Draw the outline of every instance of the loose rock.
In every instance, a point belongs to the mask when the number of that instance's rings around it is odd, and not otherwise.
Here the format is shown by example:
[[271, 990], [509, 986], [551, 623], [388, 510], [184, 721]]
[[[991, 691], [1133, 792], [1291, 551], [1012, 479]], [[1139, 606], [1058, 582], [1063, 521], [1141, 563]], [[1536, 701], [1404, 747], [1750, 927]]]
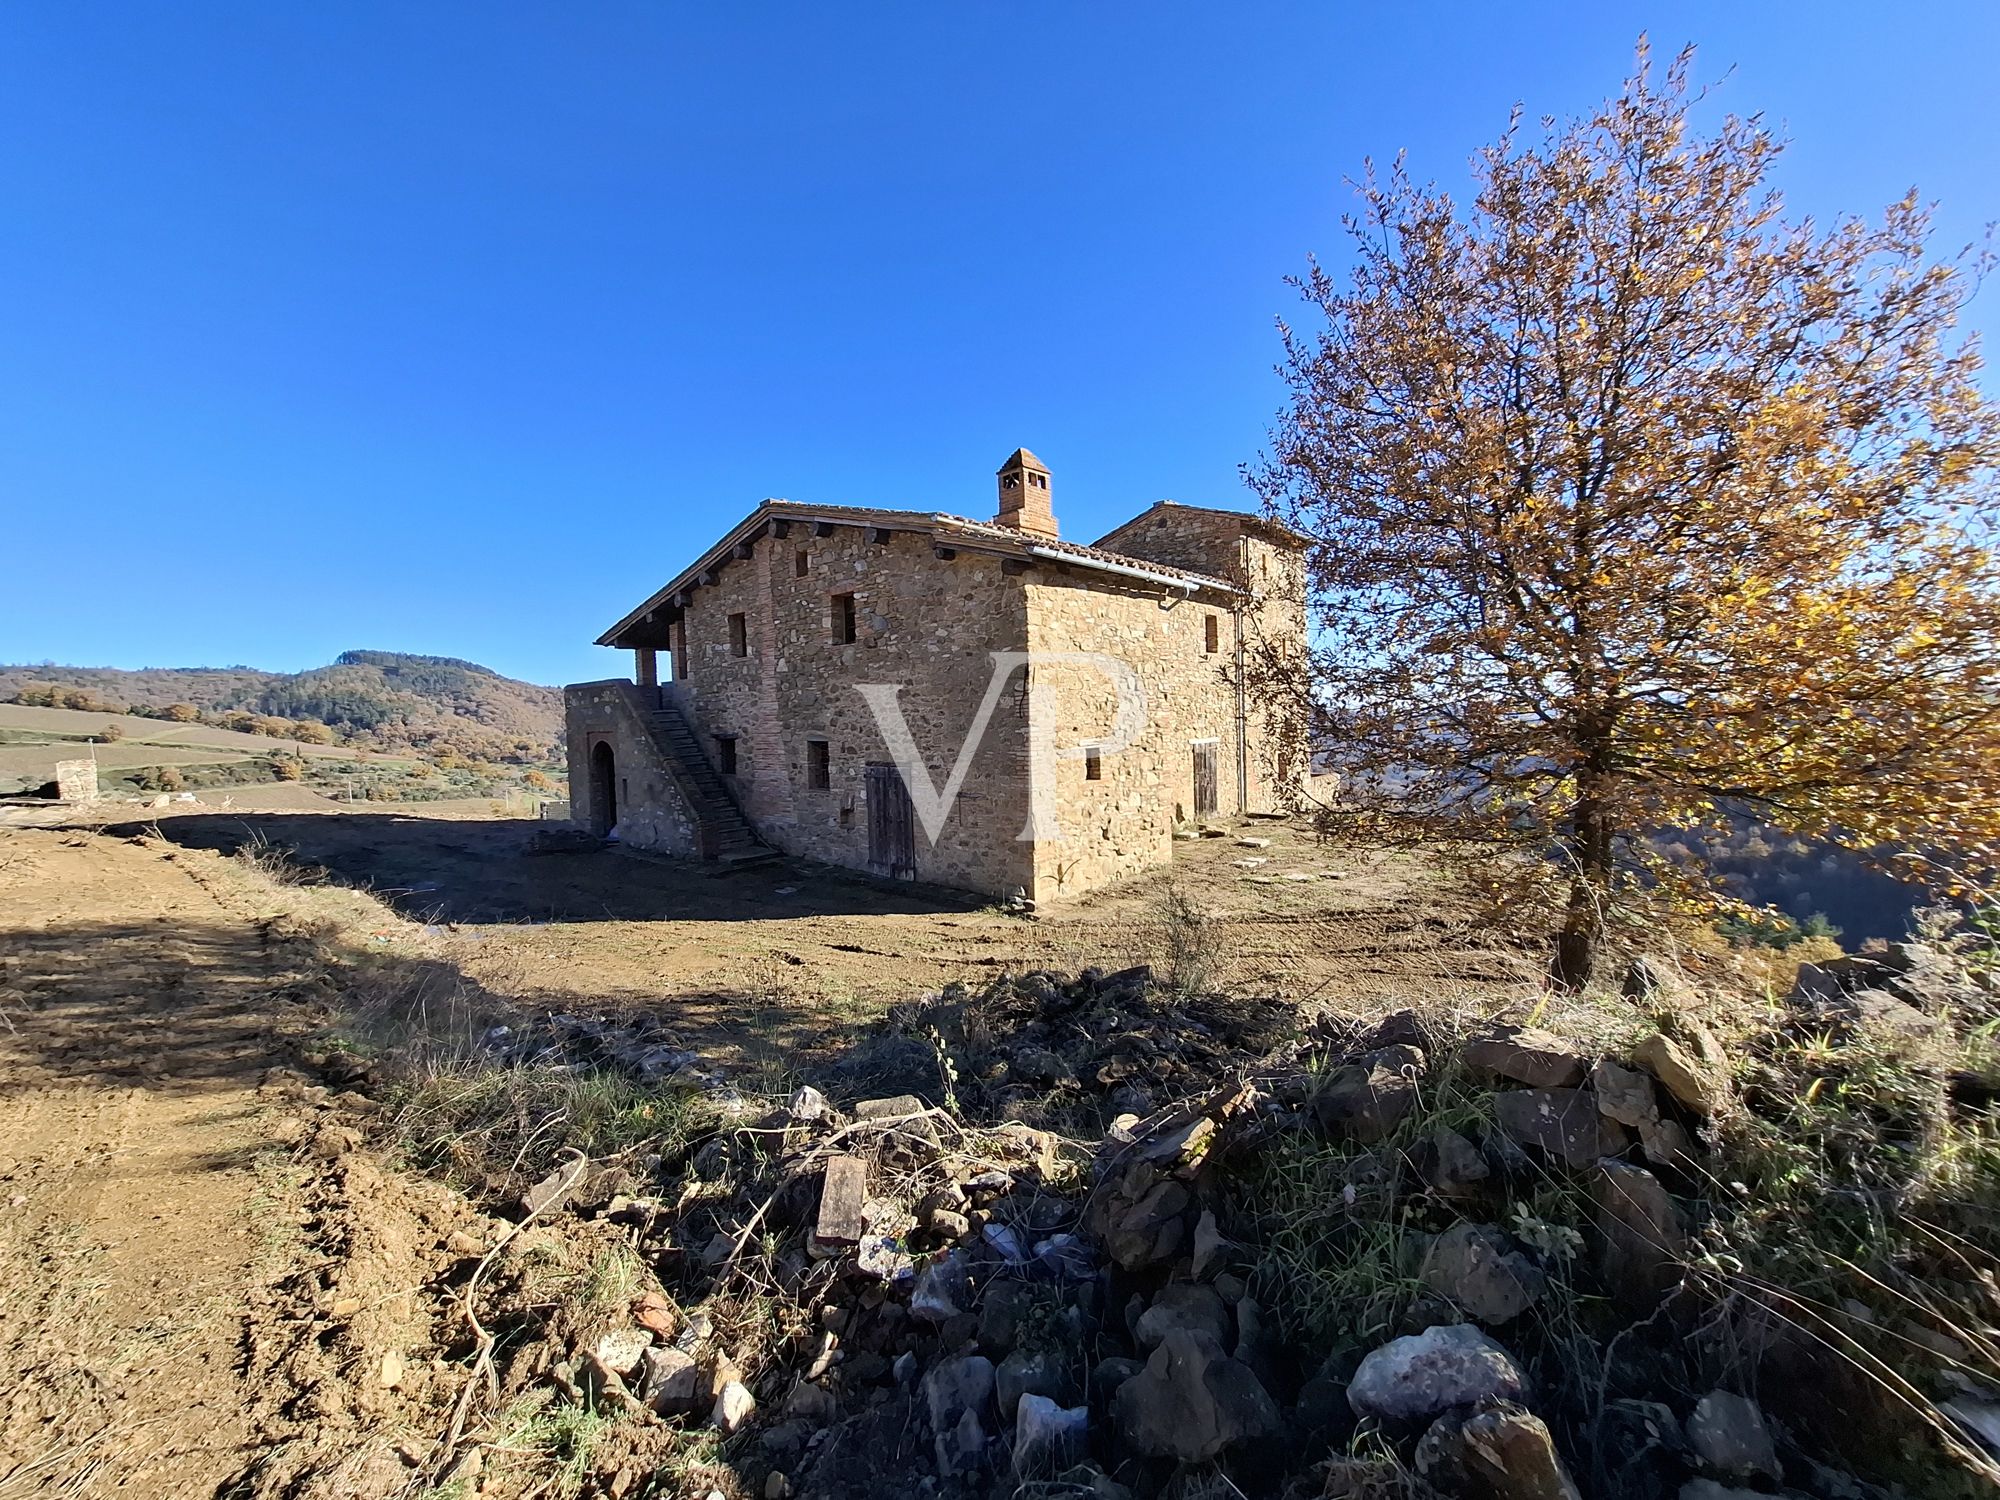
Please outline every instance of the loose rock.
[[1161, 1289], [1150, 1306], [1141, 1314], [1134, 1328], [1134, 1336], [1141, 1349], [1150, 1350], [1158, 1346], [1173, 1330], [1184, 1329], [1202, 1333], [1226, 1347], [1230, 1333], [1230, 1313], [1221, 1296], [1210, 1286], [1194, 1283], [1173, 1283]]
[[1068, 1357], [1054, 1350], [1017, 1350], [1001, 1362], [995, 1372], [995, 1391], [1002, 1427], [1014, 1421], [1018, 1405], [1025, 1395], [1034, 1394], [1059, 1404], [1075, 1398], [1074, 1381], [1070, 1374]]
[[1419, 1474], [1444, 1491], [1489, 1500], [1578, 1500], [1578, 1493], [1561, 1460], [1547, 1426], [1538, 1417], [1517, 1407], [1505, 1405], [1485, 1408], [1467, 1415], [1449, 1414], [1439, 1417], [1420, 1441], [1414, 1458]]
[[740, 1430], [756, 1411], [755, 1398], [742, 1381], [733, 1379], [725, 1384], [717, 1395], [711, 1413], [710, 1421], [712, 1426], [726, 1433], [734, 1433]]
[[1089, 1407], [1064, 1408], [1042, 1395], [1030, 1392], [1020, 1397], [1015, 1424], [1013, 1465], [1016, 1476], [1024, 1479], [1052, 1475], [1078, 1462], [1085, 1455], [1088, 1439]]
[[910, 1302], [910, 1315], [927, 1322], [940, 1324], [963, 1313], [972, 1286], [969, 1267], [963, 1252], [955, 1249], [947, 1254], [932, 1261], [918, 1278]]
[[1357, 1415], [1400, 1423], [1426, 1422], [1452, 1408], [1490, 1401], [1522, 1401], [1527, 1393], [1527, 1382], [1508, 1350], [1469, 1324], [1434, 1326], [1419, 1334], [1393, 1340], [1366, 1355], [1348, 1388], [1348, 1401]]
[[1678, 1284], [1687, 1247], [1686, 1229], [1682, 1214], [1658, 1179], [1649, 1171], [1625, 1162], [1603, 1161], [1592, 1189], [1597, 1209], [1596, 1224], [1600, 1239], [1600, 1271], [1619, 1299], [1634, 1310], [1650, 1310], [1671, 1287]]
[[1576, 1168], [1624, 1150], [1630, 1141], [1622, 1126], [1600, 1114], [1595, 1097], [1588, 1090], [1532, 1088], [1502, 1093], [1494, 1098], [1495, 1121], [1502, 1134], [1519, 1144], [1534, 1147]]
[[1282, 1423], [1277, 1407], [1249, 1367], [1225, 1355], [1217, 1342], [1205, 1334], [1177, 1328], [1168, 1333], [1141, 1373], [1120, 1385], [1112, 1399], [1112, 1420], [1121, 1439], [1136, 1452], [1153, 1457], [1203, 1463], [1234, 1444], [1275, 1435]]
[[1718, 1389], [1702, 1397], [1686, 1423], [1686, 1436], [1701, 1465], [1717, 1476], [1732, 1479], [1766, 1478], [1776, 1481], [1783, 1477], [1773, 1440], [1758, 1406], [1743, 1396]]
[[1728, 1099], [1730, 1076], [1729, 1060], [1711, 1031], [1696, 1021], [1682, 1020], [1677, 1024], [1675, 1037], [1659, 1031], [1643, 1039], [1632, 1055], [1635, 1063], [1651, 1072], [1680, 1104], [1703, 1115], [1715, 1114]]
[[1332, 1135], [1366, 1143], [1384, 1139], [1408, 1114], [1418, 1099], [1418, 1083], [1426, 1065], [1425, 1054], [1415, 1046], [1401, 1045], [1373, 1052], [1333, 1072], [1312, 1100], [1312, 1107], [1321, 1127]]
[[1546, 1031], [1509, 1025], [1467, 1042], [1462, 1050], [1462, 1059], [1473, 1072], [1489, 1077], [1507, 1078], [1539, 1089], [1567, 1088], [1583, 1080], [1586, 1061], [1570, 1042]]
[[701, 1379], [698, 1364], [692, 1356], [673, 1347], [654, 1347], [646, 1350], [640, 1361], [638, 1383], [640, 1393], [655, 1412], [665, 1416], [686, 1414], [696, 1409], [700, 1401]]
[[931, 1423], [940, 1472], [953, 1473], [983, 1461], [985, 1435], [980, 1419], [995, 1391], [995, 1371], [992, 1362], [979, 1355], [963, 1355], [939, 1362], [923, 1380], [922, 1389]]
[[1427, 1250], [1420, 1275], [1426, 1285], [1457, 1303], [1479, 1322], [1498, 1324], [1511, 1320], [1538, 1301], [1546, 1288], [1546, 1279], [1536, 1263], [1514, 1246], [1505, 1234], [1490, 1225], [1460, 1224], [1434, 1238]]

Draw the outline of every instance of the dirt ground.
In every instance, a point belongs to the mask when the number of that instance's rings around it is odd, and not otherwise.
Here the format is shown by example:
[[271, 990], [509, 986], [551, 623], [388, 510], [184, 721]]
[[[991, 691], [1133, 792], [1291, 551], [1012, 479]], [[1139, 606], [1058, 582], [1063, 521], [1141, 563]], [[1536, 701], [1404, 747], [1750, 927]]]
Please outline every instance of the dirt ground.
[[[36, 828], [0, 809], [0, 1500], [32, 1495], [332, 1497], [393, 1494], [438, 1426], [449, 1393], [439, 1308], [447, 1235], [477, 1215], [449, 1189], [324, 1142], [344, 1098], [294, 1071], [336, 1007], [311, 956], [330, 930], [366, 973], [482, 1010], [649, 1011], [706, 1057], [765, 1085], [845, 1046], [887, 1006], [1000, 971], [1159, 961], [1158, 880], [1020, 917], [930, 893], [782, 863], [728, 873], [623, 853], [529, 855], [530, 822], [362, 813], [179, 814], [123, 829]], [[1174, 878], [1212, 914], [1218, 985], [1374, 1010], [1441, 993], [1496, 1007], [1529, 991], [1530, 955], [1481, 943], [1436, 876], [1415, 859], [1324, 850], [1287, 825], [1264, 823], [1184, 846]], [[244, 846], [289, 852], [253, 862], [225, 857]], [[296, 911], [316, 903], [332, 916], [315, 931]]]
[[685, 1045], [722, 1061], [774, 1062], [846, 1043], [856, 1025], [955, 980], [975, 984], [1001, 970], [1111, 968], [1162, 960], [1161, 893], [1171, 880], [1210, 915], [1216, 988], [1370, 1011], [1448, 995], [1470, 1005], [1516, 997], [1533, 984], [1534, 956], [1502, 945], [1473, 920], [1456, 885], [1414, 854], [1326, 848], [1295, 824], [1253, 819], [1223, 837], [1178, 843], [1172, 872], [1046, 908], [1026, 919], [953, 893], [867, 882], [837, 870], [784, 861], [741, 870], [618, 852], [528, 854], [535, 822], [396, 814], [220, 815], [189, 812], [158, 819], [160, 832], [178, 845], [230, 852], [259, 841], [375, 894], [428, 929], [439, 956], [488, 997], [545, 1009], [598, 1011], [647, 1008], [680, 1031]]
[[265, 1017], [242, 1001], [268, 969], [255, 927], [221, 920], [214, 898], [185, 877], [135, 882], [133, 863], [98, 838], [49, 836], [9, 839], [0, 860], [0, 920], [7, 934], [0, 1082], [0, 1360], [13, 1379], [0, 1420], [0, 1448], [31, 1466], [0, 1481], [0, 1492], [34, 1493], [29, 1477], [81, 1491], [85, 1475], [162, 1495], [198, 1477], [210, 1486], [237, 1465], [247, 1437], [232, 1379], [256, 1237], [245, 1209], [258, 1188], [250, 1161], [262, 1140], [255, 1091], [272, 1057]]

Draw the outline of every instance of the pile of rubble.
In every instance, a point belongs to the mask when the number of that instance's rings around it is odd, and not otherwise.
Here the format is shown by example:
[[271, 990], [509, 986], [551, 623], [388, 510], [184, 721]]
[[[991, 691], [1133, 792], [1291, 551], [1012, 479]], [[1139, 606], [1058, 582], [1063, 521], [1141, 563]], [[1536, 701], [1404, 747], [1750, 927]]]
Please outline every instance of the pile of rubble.
[[[1530, 1026], [1444, 1022], [1410, 1011], [1372, 1022], [1327, 1018], [1291, 1039], [1275, 1004], [1173, 998], [1143, 970], [1012, 979], [976, 995], [948, 993], [895, 1018], [901, 1033], [931, 1036], [959, 1109], [913, 1094], [836, 1103], [811, 1086], [769, 1109], [727, 1093], [666, 1038], [568, 1016], [490, 1041], [521, 1062], [613, 1067], [710, 1090], [720, 1116], [713, 1132], [674, 1159], [566, 1163], [522, 1198], [523, 1218], [570, 1214], [622, 1233], [656, 1282], [542, 1373], [567, 1395], [674, 1432], [706, 1427], [726, 1436], [727, 1489], [760, 1496], [1188, 1494], [1189, 1475], [1222, 1475], [1216, 1495], [1355, 1495], [1428, 1490], [1489, 1500], [1570, 1500], [1580, 1494], [1722, 1500], [1780, 1484], [1843, 1500], [1879, 1493], [1818, 1463], [1777, 1415], [1761, 1406], [1691, 1336], [1721, 1301], [1699, 1267], [1723, 1121], [1736, 1109], [1731, 1057], [1698, 1020], [1668, 1020], [1613, 1053]], [[1099, 1138], [1081, 1142], [1015, 1117], [1053, 1093], [1114, 1114]], [[1313, 1173], [1306, 1206], [1322, 1252], [1297, 1252], [1299, 1220], [1273, 1211], [1271, 1172]], [[1360, 1275], [1349, 1247], [1375, 1242], [1395, 1258]], [[768, 1299], [791, 1311], [749, 1325], [727, 1311]], [[602, 1494], [633, 1493], [641, 1478], [632, 1470], [600, 1482]], [[1800, 1014], [1832, 1003], [1805, 975]], [[1338, 1262], [1352, 1279], [1307, 1294]], [[1576, 1208], [1567, 1221], [1529, 1210], [1553, 1202]]]
[[1177, 993], [1157, 981], [1150, 965], [1109, 972], [1092, 968], [1070, 977], [1042, 971], [998, 979], [975, 993], [955, 984], [917, 1006], [899, 1007], [889, 1014], [888, 1029], [906, 1036], [932, 1038], [947, 1055], [958, 1107], [968, 1119], [1017, 1119], [1054, 1124], [1101, 1123], [1117, 1113], [1147, 1114], [1166, 1101], [1203, 1091], [1219, 1076], [1269, 1056], [1300, 1025], [1297, 1009], [1276, 998]]

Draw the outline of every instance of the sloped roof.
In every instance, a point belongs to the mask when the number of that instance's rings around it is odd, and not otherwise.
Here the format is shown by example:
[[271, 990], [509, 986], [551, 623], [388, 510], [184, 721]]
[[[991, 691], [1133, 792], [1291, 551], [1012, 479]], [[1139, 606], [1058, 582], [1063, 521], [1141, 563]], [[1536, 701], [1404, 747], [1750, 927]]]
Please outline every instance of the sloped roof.
[[1023, 466], [1039, 470], [1045, 473], [1049, 472], [1048, 467], [1028, 449], [1018, 447], [995, 474], [1002, 473], [1017, 466]]
[[597, 645], [616, 645], [620, 636], [654, 614], [676, 594], [696, 584], [702, 573], [727, 564], [736, 546], [759, 535], [773, 520], [807, 524], [823, 521], [929, 534], [937, 544], [965, 550], [1080, 567], [1084, 570], [1163, 584], [1189, 592], [1214, 592], [1235, 596], [1245, 591], [1225, 580], [1091, 546], [1041, 536], [1024, 530], [939, 512], [802, 504], [776, 499], [764, 501], [706, 552], [597, 639]]

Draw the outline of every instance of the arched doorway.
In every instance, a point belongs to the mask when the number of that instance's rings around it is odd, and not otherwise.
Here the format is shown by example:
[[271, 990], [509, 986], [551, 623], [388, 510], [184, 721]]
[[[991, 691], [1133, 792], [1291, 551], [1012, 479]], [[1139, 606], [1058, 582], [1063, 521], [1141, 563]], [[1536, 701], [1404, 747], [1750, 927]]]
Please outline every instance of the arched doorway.
[[616, 770], [612, 747], [608, 742], [599, 741], [591, 749], [589, 791], [590, 831], [599, 837], [607, 836], [616, 825], [618, 816]]

